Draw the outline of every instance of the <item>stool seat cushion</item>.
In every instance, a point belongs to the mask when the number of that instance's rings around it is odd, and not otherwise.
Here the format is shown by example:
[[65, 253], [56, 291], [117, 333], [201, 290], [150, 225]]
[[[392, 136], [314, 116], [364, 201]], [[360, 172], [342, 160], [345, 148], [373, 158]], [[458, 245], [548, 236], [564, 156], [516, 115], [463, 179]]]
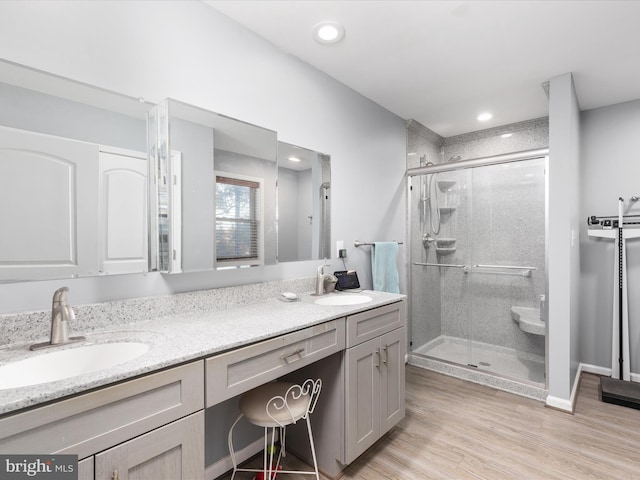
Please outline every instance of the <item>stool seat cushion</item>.
[[280, 398], [269, 405], [269, 413], [272, 415], [267, 414], [267, 404], [275, 397], [285, 397], [289, 388], [296, 384], [286, 382], [272, 382], [256, 388], [242, 395], [239, 402], [239, 408], [241, 413], [246, 417], [248, 421], [258, 426], [265, 427], [275, 427], [287, 425], [294, 423], [306, 414], [311, 398], [310, 394], [300, 395], [300, 389], [296, 388], [290, 392], [286, 399], [287, 407]]

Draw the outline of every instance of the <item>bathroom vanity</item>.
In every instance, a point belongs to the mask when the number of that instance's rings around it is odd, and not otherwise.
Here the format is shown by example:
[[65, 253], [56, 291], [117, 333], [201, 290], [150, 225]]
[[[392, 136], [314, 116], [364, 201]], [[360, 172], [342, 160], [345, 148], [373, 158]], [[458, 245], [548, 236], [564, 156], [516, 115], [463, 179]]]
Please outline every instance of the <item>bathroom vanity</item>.
[[[327, 306], [313, 304], [314, 296], [304, 295], [302, 301], [288, 303], [272, 298], [248, 305], [206, 313], [174, 315], [154, 320], [124, 325], [114, 333], [98, 332], [86, 335], [89, 342], [106, 342], [124, 338], [152, 343], [149, 352], [136, 359], [110, 369], [50, 383], [0, 391], [0, 449], [1, 453], [78, 454], [80, 479], [147, 478], [212, 478], [223, 472], [205, 471], [205, 411], [255, 387], [284, 376], [320, 374], [326, 383], [312, 419], [320, 467], [328, 476], [335, 476], [404, 417], [404, 362], [406, 350], [406, 301], [403, 295], [364, 291], [371, 301], [361, 305]], [[26, 354], [17, 346], [0, 349], [0, 365]]]

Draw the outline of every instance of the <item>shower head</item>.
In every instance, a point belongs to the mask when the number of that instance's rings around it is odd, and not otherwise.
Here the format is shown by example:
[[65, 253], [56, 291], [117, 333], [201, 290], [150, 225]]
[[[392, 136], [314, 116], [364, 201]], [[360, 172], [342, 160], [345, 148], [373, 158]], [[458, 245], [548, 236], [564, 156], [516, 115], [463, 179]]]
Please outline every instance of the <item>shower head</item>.
[[448, 161], [451, 162], [456, 162], [461, 160], [462, 158], [462, 156], [460, 155], [456, 155], [451, 157], [450, 157]]

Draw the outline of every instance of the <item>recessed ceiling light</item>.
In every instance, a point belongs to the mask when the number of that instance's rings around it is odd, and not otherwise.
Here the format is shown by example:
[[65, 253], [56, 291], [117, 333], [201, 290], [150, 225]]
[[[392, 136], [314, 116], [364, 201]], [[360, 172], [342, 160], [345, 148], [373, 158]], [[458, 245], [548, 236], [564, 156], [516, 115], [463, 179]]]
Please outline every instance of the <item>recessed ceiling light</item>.
[[514, 134], [510, 133], [505, 133], [501, 135], [501, 138], [509, 138]]
[[301, 162], [301, 159], [297, 157], [293, 156], [289, 156], [291, 157], [288, 157], [288, 160], [292, 162]]
[[313, 33], [314, 39], [320, 43], [327, 44], [336, 43], [340, 41], [344, 36], [345, 31], [343, 26], [335, 22], [329, 21], [325, 21], [319, 23], [314, 26]]
[[482, 122], [490, 120], [493, 116], [491, 113], [485, 112], [487, 113], [480, 113], [482, 114], [478, 115], [477, 120]]

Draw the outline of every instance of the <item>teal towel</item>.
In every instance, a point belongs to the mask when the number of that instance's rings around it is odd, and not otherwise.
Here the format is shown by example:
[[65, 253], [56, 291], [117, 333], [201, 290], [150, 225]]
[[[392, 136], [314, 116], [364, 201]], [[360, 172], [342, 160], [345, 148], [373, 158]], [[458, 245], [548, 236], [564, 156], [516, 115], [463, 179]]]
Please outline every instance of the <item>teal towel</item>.
[[397, 268], [396, 259], [398, 250], [398, 246], [397, 242], [375, 242], [371, 252], [373, 289], [377, 291], [382, 291], [392, 293], [400, 293], [399, 288], [399, 276]]

